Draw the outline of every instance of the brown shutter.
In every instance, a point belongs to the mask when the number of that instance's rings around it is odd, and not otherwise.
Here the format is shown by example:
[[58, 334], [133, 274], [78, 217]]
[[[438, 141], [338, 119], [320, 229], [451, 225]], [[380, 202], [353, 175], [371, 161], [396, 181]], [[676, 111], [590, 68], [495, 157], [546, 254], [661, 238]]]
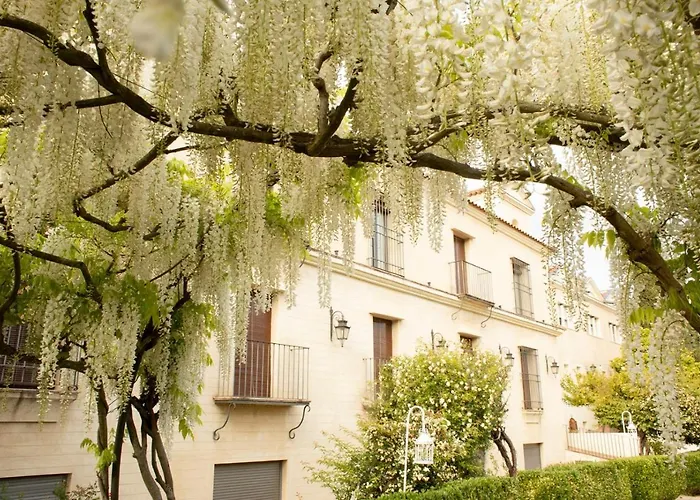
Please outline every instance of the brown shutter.
[[458, 295], [463, 295], [467, 293], [467, 287], [466, 264], [465, 262], [466, 258], [466, 253], [465, 249], [466, 245], [465, 239], [455, 235], [453, 236], [454, 246], [456, 281], [456, 291]]
[[373, 353], [374, 357], [374, 377], [375, 383], [379, 384], [379, 378], [381, 367], [393, 356], [392, 335], [392, 321], [378, 318], [373, 318], [373, 335], [374, 349]]
[[271, 334], [272, 309], [265, 312], [257, 312], [251, 303], [248, 330], [247, 353], [245, 362], [237, 358], [234, 368], [234, 396], [241, 397], [270, 398]]

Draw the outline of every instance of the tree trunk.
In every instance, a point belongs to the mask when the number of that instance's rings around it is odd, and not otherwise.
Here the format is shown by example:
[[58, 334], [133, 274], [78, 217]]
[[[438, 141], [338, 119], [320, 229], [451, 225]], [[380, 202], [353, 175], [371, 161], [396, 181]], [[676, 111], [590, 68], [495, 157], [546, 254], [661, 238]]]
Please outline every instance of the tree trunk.
[[510, 477], [515, 477], [517, 474], [517, 458], [515, 446], [505, 431], [505, 427], [501, 427], [492, 431], [491, 436], [503, 459]]

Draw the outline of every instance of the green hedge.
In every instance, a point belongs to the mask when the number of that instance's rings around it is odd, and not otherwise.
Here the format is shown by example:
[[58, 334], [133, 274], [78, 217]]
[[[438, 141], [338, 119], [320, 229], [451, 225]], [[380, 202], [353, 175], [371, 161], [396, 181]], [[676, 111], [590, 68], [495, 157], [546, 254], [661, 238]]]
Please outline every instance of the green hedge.
[[700, 494], [700, 452], [692, 453], [685, 455], [686, 494], [696, 495]]
[[685, 455], [685, 466], [679, 466], [663, 456], [656, 456], [621, 459], [604, 462], [582, 462], [551, 466], [541, 470], [522, 471], [514, 478], [490, 476], [452, 482], [440, 488], [419, 493], [397, 493], [383, 496], [382, 500], [586, 500], [674, 500], [683, 493], [693, 494], [700, 493], [700, 452]]
[[686, 489], [686, 476], [682, 467], [678, 464], [672, 464], [666, 456], [646, 456], [642, 457], [615, 460], [610, 462], [625, 470], [629, 477], [633, 500], [676, 500]]

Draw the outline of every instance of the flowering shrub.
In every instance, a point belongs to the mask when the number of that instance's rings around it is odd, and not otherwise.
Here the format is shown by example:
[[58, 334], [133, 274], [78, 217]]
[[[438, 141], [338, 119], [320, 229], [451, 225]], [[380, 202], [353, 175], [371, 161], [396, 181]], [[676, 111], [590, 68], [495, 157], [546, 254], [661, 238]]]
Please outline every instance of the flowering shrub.
[[354, 491], [359, 498], [378, 496], [385, 493], [400, 491], [402, 489], [406, 415], [410, 407], [418, 405], [425, 409], [428, 431], [435, 440], [434, 464], [430, 465], [413, 465], [412, 460], [412, 444], [420, 431], [420, 412], [414, 412], [410, 425], [407, 484], [409, 489], [419, 491], [438, 486], [447, 482], [482, 474], [482, 458], [489, 444], [491, 430], [501, 425], [505, 413], [502, 396], [507, 384], [507, 370], [496, 356], [488, 353], [466, 354], [454, 351], [431, 351], [423, 348], [415, 356], [395, 357], [381, 369], [380, 389], [376, 400], [368, 405], [366, 413], [359, 417], [357, 433], [349, 433], [353, 441], [346, 441], [337, 436], [330, 436], [330, 445], [321, 447], [322, 455], [319, 465], [311, 468], [311, 479], [330, 488], [338, 499], [350, 498]]

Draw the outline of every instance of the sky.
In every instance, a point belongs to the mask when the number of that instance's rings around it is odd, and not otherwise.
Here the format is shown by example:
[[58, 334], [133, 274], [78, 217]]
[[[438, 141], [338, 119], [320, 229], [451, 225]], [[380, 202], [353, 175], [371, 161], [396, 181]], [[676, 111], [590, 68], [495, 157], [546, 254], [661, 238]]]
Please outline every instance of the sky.
[[[609, 264], [605, 256], [604, 249], [598, 248], [592, 248], [586, 245], [584, 247], [585, 269], [588, 276], [593, 279], [600, 290], [608, 289], [610, 285], [609, 270]], [[541, 221], [544, 212], [545, 198], [545, 188], [541, 186], [530, 185], [529, 188], [534, 190], [533, 194], [530, 198], [536, 210], [535, 217], [537, 221]], [[537, 238], [541, 238], [543, 233], [541, 224], [531, 224], [531, 230]]]

